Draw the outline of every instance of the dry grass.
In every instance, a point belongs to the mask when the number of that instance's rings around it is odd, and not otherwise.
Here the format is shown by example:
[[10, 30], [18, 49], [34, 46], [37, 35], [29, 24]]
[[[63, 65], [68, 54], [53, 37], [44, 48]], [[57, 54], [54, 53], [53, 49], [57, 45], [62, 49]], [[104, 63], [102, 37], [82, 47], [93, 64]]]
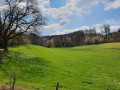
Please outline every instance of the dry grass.
[[[12, 90], [10, 87], [11, 86], [5, 85], [0, 85], [0, 90]], [[15, 87], [15, 89], [14, 90], [24, 90], [24, 89], [19, 87]]]

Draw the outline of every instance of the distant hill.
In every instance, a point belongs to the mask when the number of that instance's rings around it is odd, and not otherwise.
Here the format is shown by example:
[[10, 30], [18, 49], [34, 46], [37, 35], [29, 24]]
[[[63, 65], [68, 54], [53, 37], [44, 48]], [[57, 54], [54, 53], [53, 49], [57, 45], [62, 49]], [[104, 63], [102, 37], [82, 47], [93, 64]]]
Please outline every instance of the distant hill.
[[45, 38], [49, 40], [50, 40], [54, 38], [56, 38], [60, 36], [65, 36], [77, 33], [83, 32], [85, 31], [80, 30], [78, 31], [76, 31], [71, 33], [59, 35], [55, 35], [47, 36], [43, 36], [43, 38]]

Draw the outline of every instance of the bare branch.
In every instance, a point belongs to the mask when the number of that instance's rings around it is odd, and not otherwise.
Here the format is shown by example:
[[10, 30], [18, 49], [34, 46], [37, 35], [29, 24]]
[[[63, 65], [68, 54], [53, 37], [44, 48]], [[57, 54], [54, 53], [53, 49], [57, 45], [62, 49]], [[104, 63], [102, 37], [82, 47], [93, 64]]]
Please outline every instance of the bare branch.
[[[40, 13], [38, 6], [37, 8], [37, 4], [36, 0], [20, 0], [22, 1], [14, 0], [3, 0], [7, 3], [5, 3], [7, 6], [7, 8], [1, 11], [0, 10], [1, 15], [0, 20], [0, 34], [2, 37], [4, 42], [5, 40], [8, 41], [11, 39], [15, 38], [15, 37], [25, 33], [29, 31], [29, 30], [31, 31], [35, 31], [36, 28], [36, 30], [45, 25], [46, 19], [41, 15], [41, 11]], [[25, 3], [25, 6], [21, 6], [20, 3]]]

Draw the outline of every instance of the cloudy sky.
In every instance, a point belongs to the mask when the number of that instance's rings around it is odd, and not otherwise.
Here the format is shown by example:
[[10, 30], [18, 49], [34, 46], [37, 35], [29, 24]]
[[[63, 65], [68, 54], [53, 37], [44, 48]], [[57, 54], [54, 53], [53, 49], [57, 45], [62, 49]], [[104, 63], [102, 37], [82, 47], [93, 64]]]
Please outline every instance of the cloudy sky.
[[120, 0], [38, 0], [39, 2], [39, 6], [43, 14], [48, 19], [47, 26], [45, 26], [42, 30], [42, 35], [53, 35], [64, 34], [80, 30], [83, 30], [95, 27], [99, 33], [101, 27], [105, 24], [107, 24], [111, 25], [111, 31], [114, 31], [120, 28]]

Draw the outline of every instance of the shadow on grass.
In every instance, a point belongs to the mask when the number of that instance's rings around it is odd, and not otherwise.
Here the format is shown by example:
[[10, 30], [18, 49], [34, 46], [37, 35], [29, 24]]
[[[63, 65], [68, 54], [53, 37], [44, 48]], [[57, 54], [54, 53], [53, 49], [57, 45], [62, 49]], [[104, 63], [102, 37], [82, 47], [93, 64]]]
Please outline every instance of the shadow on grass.
[[3, 64], [2, 60], [4, 56], [4, 53], [1, 49], [0, 52], [0, 64]]
[[66, 50], [68, 50], [72, 51], [70, 50], [75, 51], [85, 51], [83, 52], [93, 51], [95, 49], [91, 48], [73, 48], [69, 49]]
[[1, 64], [0, 67], [0, 72], [1, 70], [6, 77], [10, 77], [10, 75], [14, 72], [15, 72], [19, 80], [33, 82], [39, 80], [36, 78], [44, 78], [45, 75], [46, 77], [47, 70], [49, 66], [49, 62], [43, 58], [38, 57], [31, 55], [25, 55], [22, 53], [17, 52], [14, 52], [10, 53], [6, 56], [3, 59], [2, 57], [2, 62], [3, 60], [4, 64]]
[[106, 48], [104, 49], [115, 50], [120, 51], [120, 48]]

